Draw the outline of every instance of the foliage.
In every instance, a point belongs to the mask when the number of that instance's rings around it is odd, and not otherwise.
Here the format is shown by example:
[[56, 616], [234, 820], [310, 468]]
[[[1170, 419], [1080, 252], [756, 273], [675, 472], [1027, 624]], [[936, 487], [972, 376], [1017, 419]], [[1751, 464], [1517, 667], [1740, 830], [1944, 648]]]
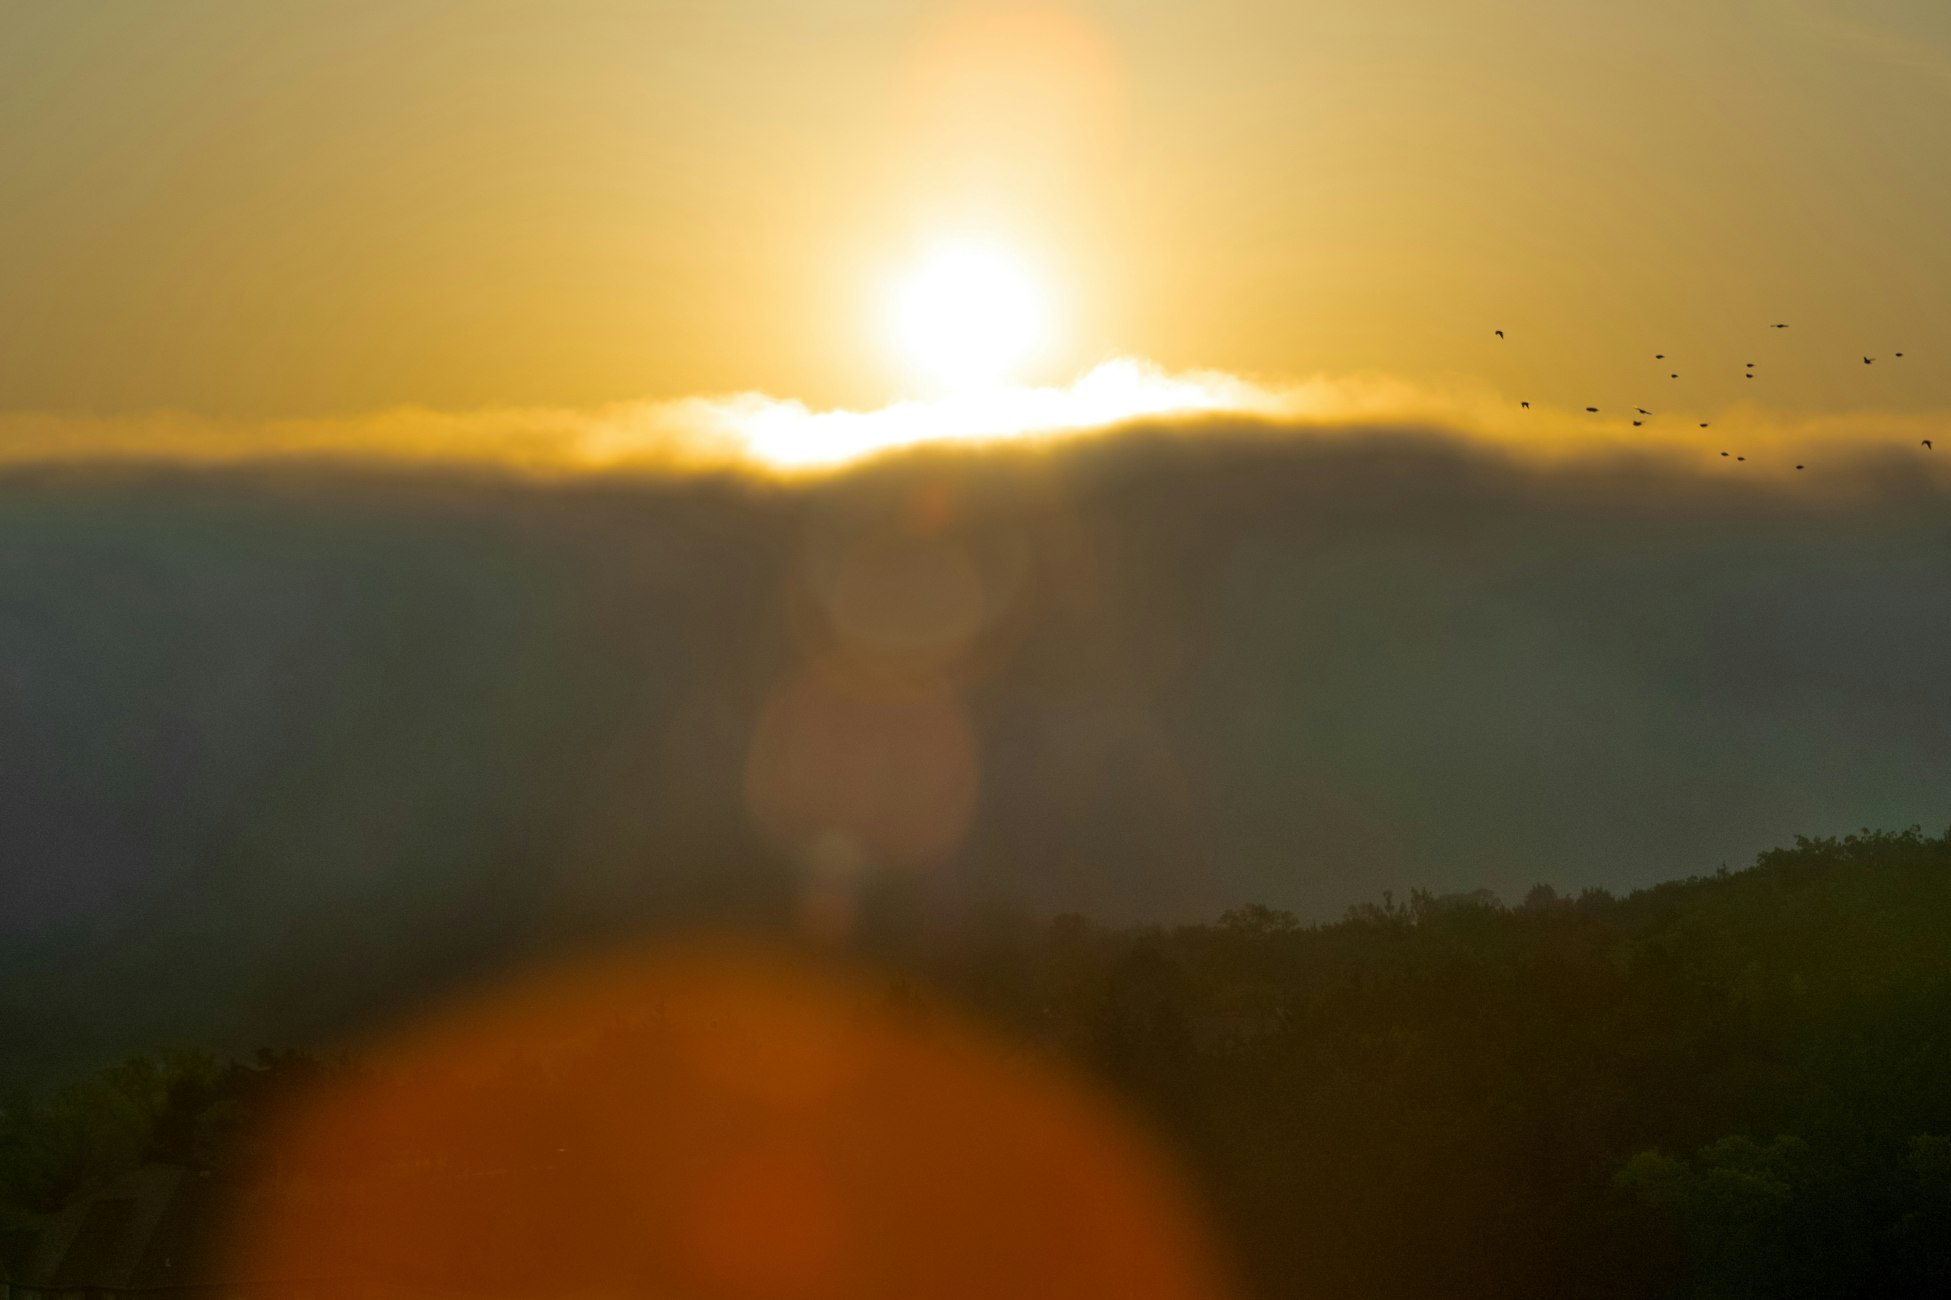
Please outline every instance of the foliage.
[[274, 1101], [294, 1088], [349, 1065], [323, 1062], [304, 1053], [262, 1050], [251, 1063], [224, 1062], [199, 1051], [134, 1057], [46, 1097], [17, 1095], [0, 1104], [0, 1230], [20, 1228], [71, 1199], [145, 1163], [156, 1162], [206, 1169], [231, 1166], [249, 1154], [261, 1120]]
[[[997, 914], [958, 944], [902, 943], [893, 924], [874, 956], [900, 966], [888, 1002], [918, 1016], [931, 998], [958, 1001], [1101, 1076], [1151, 1112], [1205, 1188], [1255, 1294], [1378, 1297], [1916, 1297], [1951, 1294], [1951, 927], [1951, 839], [1913, 830], [1816, 839], [1762, 855], [1753, 869], [1679, 881], [1622, 897], [1534, 888], [1515, 909], [1487, 894], [1387, 896], [1320, 926], [1265, 907], [1240, 907], [1208, 925], [1119, 931], [1067, 915], [1047, 924]], [[248, 1066], [188, 1054], [129, 1062], [48, 1098], [9, 1101], [0, 1117], [0, 1210], [16, 1223], [145, 1158], [212, 1166], [237, 1158], [271, 1095], [329, 1068], [307, 1057], [264, 1054]], [[521, 1096], [521, 1078], [483, 1081], [482, 1105]]]
[[[1341, 923], [1306, 927], [1265, 908], [1243, 908], [1208, 926], [1118, 933], [1063, 919], [1030, 958], [1041, 984], [1016, 1028], [1057, 1042], [1148, 1105], [1200, 1175], [1258, 1293], [1269, 1296], [1887, 1296], [1951, 1294], [1951, 1144], [1951, 929], [1951, 839], [1912, 830], [1797, 841], [1746, 870], [1670, 883], [1625, 897], [1534, 888], [1515, 909], [1484, 893], [1445, 897], [1419, 891], [1352, 908]], [[992, 1009], [1001, 958], [936, 969], [936, 983]], [[1023, 943], [1006, 959], [1020, 982]]]

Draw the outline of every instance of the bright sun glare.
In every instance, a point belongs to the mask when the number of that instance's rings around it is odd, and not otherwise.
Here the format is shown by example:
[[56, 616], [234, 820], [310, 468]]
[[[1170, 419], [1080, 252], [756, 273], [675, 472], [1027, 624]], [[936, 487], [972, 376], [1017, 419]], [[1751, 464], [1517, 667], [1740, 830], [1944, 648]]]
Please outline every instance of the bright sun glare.
[[1048, 303], [1026, 265], [1002, 248], [978, 242], [955, 242], [936, 247], [899, 287], [894, 298], [892, 320], [896, 341], [909, 363], [934, 382], [959, 391], [998, 386], [1010, 381], [1050, 343], [1051, 322]]

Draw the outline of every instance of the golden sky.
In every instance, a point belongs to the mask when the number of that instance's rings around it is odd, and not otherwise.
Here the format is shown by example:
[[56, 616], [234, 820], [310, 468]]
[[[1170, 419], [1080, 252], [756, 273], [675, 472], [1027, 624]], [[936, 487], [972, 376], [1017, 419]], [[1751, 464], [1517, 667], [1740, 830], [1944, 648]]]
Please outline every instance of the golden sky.
[[1462, 384], [1577, 410], [1587, 402], [1716, 410], [1743, 400], [1806, 416], [1951, 410], [1951, 7], [1938, 0], [1362, 0], [1113, 0], [1073, 5], [454, 0], [0, 0], [0, 411], [120, 418], [167, 410], [209, 420], [326, 418], [379, 409], [582, 408], [750, 391], [820, 407], [870, 408], [918, 390], [919, 378], [889, 342], [887, 301], [932, 246], [970, 237], [1008, 250], [1048, 304], [1048, 338], [1016, 378], [1058, 384], [1115, 355], [1279, 383], [1364, 374], [1424, 385]]

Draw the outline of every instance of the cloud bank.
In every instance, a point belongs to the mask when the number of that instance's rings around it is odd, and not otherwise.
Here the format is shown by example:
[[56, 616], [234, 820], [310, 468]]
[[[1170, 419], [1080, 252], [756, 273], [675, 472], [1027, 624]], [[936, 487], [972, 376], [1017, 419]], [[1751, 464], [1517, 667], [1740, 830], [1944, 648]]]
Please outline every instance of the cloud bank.
[[[16, 868], [0, 873], [0, 1072], [180, 1040], [236, 1048], [329, 1036], [521, 959], [664, 918], [726, 911], [836, 930], [878, 925], [951, 948], [991, 903], [1128, 920], [1194, 917], [1253, 900], [1325, 917], [1383, 890], [1625, 886], [1737, 864], [1795, 834], [1951, 821], [1951, 486], [1901, 423], [1820, 426], [1714, 419], [1709, 443], [1533, 409], [1580, 440], [1516, 439], [1503, 401], [1375, 383], [1238, 391], [1202, 383], [1101, 436], [1038, 437], [1067, 398], [1035, 398], [1014, 443], [975, 438], [890, 452], [890, 415], [824, 416], [757, 399], [574, 413], [426, 414], [223, 428], [191, 421], [48, 421], [26, 442], [8, 425], [14, 472], [0, 476], [0, 851]], [[848, 433], [828, 445], [885, 453], [820, 473], [763, 459], [765, 419], [790, 432], [827, 418]], [[1801, 475], [1766, 458], [1835, 449]]]
[[1276, 383], [1213, 371], [1172, 372], [1140, 359], [1120, 358], [1103, 363], [1068, 384], [896, 401], [874, 410], [815, 410], [798, 401], [753, 393], [620, 403], [594, 408], [516, 408], [464, 411], [406, 408], [353, 416], [227, 422], [179, 413], [110, 417], [0, 411], [0, 465], [119, 461], [210, 464], [303, 460], [484, 468], [542, 476], [736, 471], [774, 477], [829, 473], [877, 456], [920, 446], [1040, 442], [1096, 435], [1137, 423], [1187, 429], [1224, 415], [1258, 422], [1275, 435], [1326, 437], [1415, 426], [1537, 462], [1628, 455], [1711, 465], [1725, 449], [1754, 475], [1781, 475], [1816, 460], [1827, 468], [1864, 453], [1916, 448], [1951, 426], [1945, 415], [1866, 411], [1846, 416], [1801, 417], [1749, 403], [1708, 410], [1642, 412], [1630, 405], [1596, 411], [1521, 402], [1473, 380], [1413, 381], [1386, 375], [1324, 376]]

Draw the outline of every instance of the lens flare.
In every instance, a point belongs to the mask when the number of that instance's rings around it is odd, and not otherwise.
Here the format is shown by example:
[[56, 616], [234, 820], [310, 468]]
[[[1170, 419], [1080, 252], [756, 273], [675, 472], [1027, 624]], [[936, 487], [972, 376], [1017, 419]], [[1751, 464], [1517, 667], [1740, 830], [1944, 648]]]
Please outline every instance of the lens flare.
[[890, 1002], [886, 985], [783, 954], [750, 948], [698, 945], [595, 960], [493, 992], [375, 1046], [365, 1068], [302, 1104], [266, 1146], [260, 1189], [237, 1207], [231, 1267], [253, 1294], [605, 1298], [679, 1296], [711, 1300], [992, 1300], [1221, 1300], [1230, 1291], [1202, 1216], [1163, 1156], [1118, 1107], [1078, 1079], [957, 1022], [941, 1007], [919, 1017]]

